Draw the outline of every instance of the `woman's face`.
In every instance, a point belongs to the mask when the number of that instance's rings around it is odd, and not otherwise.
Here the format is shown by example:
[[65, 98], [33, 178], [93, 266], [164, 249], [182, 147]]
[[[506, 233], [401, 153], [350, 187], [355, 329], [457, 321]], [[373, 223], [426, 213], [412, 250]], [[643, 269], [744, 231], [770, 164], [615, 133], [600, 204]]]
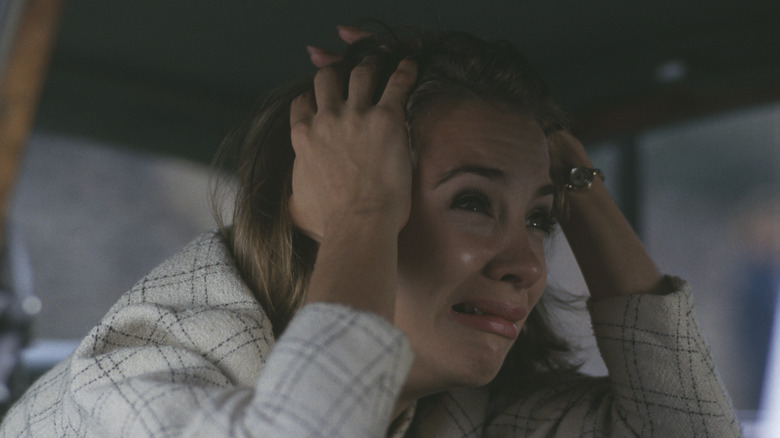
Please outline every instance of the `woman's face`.
[[450, 106], [424, 121], [420, 137], [410, 220], [399, 236], [399, 289], [396, 301], [395, 323], [406, 333], [416, 353], [416, 359], [405, 389], [420, 396], [457, 387], [486, 384], [495, 377], [527, 316], [539, 299], [545, 286], [546, 274], [543, 243], [552, 226], [553, 188], [548, 172], [549, 162], [546, 139], [538, 123], [502, 106], [468, 100]]

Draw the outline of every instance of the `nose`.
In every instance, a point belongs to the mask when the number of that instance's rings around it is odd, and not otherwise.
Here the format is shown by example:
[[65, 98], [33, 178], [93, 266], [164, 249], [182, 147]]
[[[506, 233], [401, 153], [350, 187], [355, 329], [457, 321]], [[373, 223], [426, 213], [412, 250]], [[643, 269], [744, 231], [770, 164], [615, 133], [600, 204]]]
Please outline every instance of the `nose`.
[[493, 254], [484, 268], [484, 275], [490, 279], [510, 283], [515, 289], [525, 289], [537, 283], [546, 273], [546, 266], [541, 245], [535, 245], [526, 229], [524, 232], [516, 233], [514, 237], [504, 236], [495, 240]]

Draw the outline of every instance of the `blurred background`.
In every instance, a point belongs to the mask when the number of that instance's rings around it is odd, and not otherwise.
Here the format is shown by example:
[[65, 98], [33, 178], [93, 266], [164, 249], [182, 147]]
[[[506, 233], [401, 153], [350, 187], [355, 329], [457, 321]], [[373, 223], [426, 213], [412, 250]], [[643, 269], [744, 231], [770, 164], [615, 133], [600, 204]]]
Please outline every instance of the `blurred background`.
[[[770, 352], [780, 273], [780, 4], [771, 0], [625, 2], [616, 0], [573, 0], [465, 2], [452, 0], [336, 1], [97, 0], [0, 0], [0, 231], [0, 309], [4, 334], [0, 340], [0, 377], [9, 385], [0, 389], [0, 397], [11, 401], [38, 372], [64, 357], [119, 297], [140, 277], [202, 232], [215, 226], [208, 206], [209, 161], [221, 140], [273, 86], [311, 69], [305, 47], [308, 43], [339, 51], [335, 26], [375, 17], [390, 25], [414, 24], [433, 30], [466, 30], [488, 39], [507, 39], [519, 47], [548, 81], [558, 101], [576, 117], [575, 132], [586, 142], [595, 163], [605, 171], [609, 188], [664, 272], [685, 277], [693, 286], [699, 320], [723, 378], [749, 434], [756, 436], [780, 390], [780, 383], [771, 385], [773, 363], [780, 371], [780, 346], [775, 359]], [[557, 239], [550, 252], [550, 281], [579, 293], [586, 291], [564, 242]], [[588, 372], [603, 373], [584, 322], [574, 329], [583, 346]]]

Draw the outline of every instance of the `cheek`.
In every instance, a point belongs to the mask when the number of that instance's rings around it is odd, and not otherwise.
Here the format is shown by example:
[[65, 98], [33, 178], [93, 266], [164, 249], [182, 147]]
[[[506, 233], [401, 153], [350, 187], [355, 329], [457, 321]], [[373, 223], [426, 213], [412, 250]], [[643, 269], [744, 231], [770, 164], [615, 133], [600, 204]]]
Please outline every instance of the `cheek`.
[[539, 244], [534, 246], [534, 252], [541, 265], [542, 270], [539, 281], [529, 290], [529, 300], [531, 305], [535, 306], [540, 299], [546, 288], [547, 278], [547, 269], [544, 240], [542, 239]]
[[481, 257], [477, 239], [470, 239], [457, 226], [444, 220], [440, 214], [420, 208], [413, 208], [409, 221], [399, 236], [399, 279], [403, 288], [412, 288], [430, 293], [455, 284], [466, 275], [478, 268]]
[[455, 265], [467, 265], [475, 258], [472, 254], [458, 250], [447, 230], [440, 226], [432, 226], [418, 221], [409, 223], [399, 236], [399, 273], [404, 280], [413, 282], [416, 287], [428, 289], [435, 288], [440, 281], [459, 269]]

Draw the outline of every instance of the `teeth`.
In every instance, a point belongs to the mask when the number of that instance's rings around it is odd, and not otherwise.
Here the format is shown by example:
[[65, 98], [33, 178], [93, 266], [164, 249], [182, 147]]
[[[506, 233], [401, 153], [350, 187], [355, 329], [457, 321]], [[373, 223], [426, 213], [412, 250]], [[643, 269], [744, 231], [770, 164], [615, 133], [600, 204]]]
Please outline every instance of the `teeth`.
[[478, 315], [482, 316], [487, 314], [474, 306], [467, 303], [464, 303], [459, 305], [455, 308], [456, 311], [460, 311], [462, 313]]

